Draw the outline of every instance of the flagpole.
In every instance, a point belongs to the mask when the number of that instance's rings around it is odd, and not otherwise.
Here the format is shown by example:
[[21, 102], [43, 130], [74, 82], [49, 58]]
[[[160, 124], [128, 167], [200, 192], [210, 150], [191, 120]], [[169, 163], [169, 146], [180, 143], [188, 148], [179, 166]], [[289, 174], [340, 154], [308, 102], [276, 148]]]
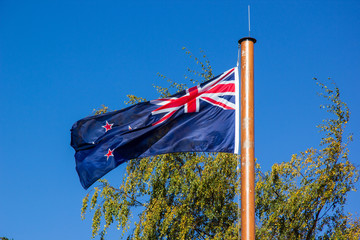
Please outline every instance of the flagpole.
[[241, 240], [255, 240], [255, 170], [254, 147], [254, 44], [256, 43], [256, 39], [250, 37], [246, 37], [239, 40], [238, 42], [241, 46], [241, 91]]

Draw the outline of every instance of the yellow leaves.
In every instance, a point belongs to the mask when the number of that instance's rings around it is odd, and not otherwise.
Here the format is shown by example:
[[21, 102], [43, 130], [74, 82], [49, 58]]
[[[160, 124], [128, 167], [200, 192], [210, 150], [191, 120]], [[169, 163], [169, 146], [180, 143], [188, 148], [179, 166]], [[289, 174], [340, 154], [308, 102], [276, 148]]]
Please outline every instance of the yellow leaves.
[[345, 239], [350, 240], [356, 240], [360, 239], [360, 218], [358, 217], [353, 217], [351, 213], [346, 215], [340, 215], [338, 221], [338, 223], [335, 227], [333, 232], [330, 239], [341, 240]]
[[85, 218], [85, 214], [88, 206], [89, 198], [89, 193], [83, 198], [82, 202], [81, 215], [81, 219], [84, 220]]
[[95, 191], [91, 199], [90, 205], [91, 209], [94, 209], [96, 205], [98, 197], [99, 193], [98, 195], [99, 190], [96, 186], [94, 189]]
[[102, 104], [101, 106], [103, 106], [99, 109], [93, 109], [94, 115], [98, 115], [106, 113], [109, 109], [108, 108], [108, 107]]
[[185, 214], [181, 216], [179, 226], [179, 235], [178, 239], [187, 239], [187, 235], [189, 231], [193, 226], [194, 220], [193, 216], [189, 214], [190, 215], [185, 215]]
[[[339, 98], [338, 89], [328, 90], [325, 85], [319, 85], [327, 90], [321, 95], [330, 100], [330, 104], [325, 106], [328, 112], [332, 113], [334, 118], [326, 120], [323, 124], [319, 126], [324, 133], [321, 143], [322, 149], [318, 150], [310, 148], [299, 154], [294, 154], [289, 162], [273, 165], [271, 171], [260, 177], [256, 187], [257, 195], [256, 201], [257, 207], [257, 215], [261, 220], [262, 227], [258, 230], [258, 234], [261, 238], [292, 239], [304, 239], [310, 236], [321, 236], [323, 229], [331, 233], [335, 231], [333, 226], [336, 225], [346, 200], [346, 195], [353, 187], [359, 176], [358, 170], [348, 161], [348, 154], [347, 143], [343, 143], [344, 129], [349, 117], [347, 106]], [[352, 239], [347, 237], [333, 239]], [[310, 226], [322, 226], [317, 229]], [[348, 229], [349, 225], [343, 229]]]
[[128, 101], [125, 101], [125, 104], [129, 104], [131, 105], [136, 104], [142, 102], [146, 102], [146, 99], [141, 97], [138, 97], [134, 95], [130, 94], [126, 95], [128, 97]]
[[[152, 158], [135, 159], [128, 162], [126, 176], [118, 189], [109, 185], [106, 180], [100, 180], [101, 186], [95, 189], [90, 202], [90, 209], [96, 209], [93, 218], [93, 237], [98, 234], [102, 236], [113, 223], [125, 233], [130, 225], [134, 226], [133, 239], [237, 239], [237, 230], [240, 223], [236, 221], [237, 207], [235, 196], [239, 183], [237, 165], [237, 156], [222, 153], [216, 154], [177, 153], [160, 155]], [[318, 84], [325, 90], [322, 94], [330, 103], [323, 107], [334, 117], [323, 122], [319, 127], [324, 135], [319, 149], [309, 148], [302, 152], [292, 155], [290, 161], [274, 164], [269, 172], [261, 172], [260, 165], [256, 162], [256, 195], [257, 239], [310, 239], [315, 238], [350, 239], [354, 236], [359, 238], [360, 221], [344, 217], [343, 210], [348, 192], [353, 189], [359, 175], [358, 171], [348, 159], [348, 142], [344, 143], [344, 130], [349, 118], [347, 106], [339, 99], [338, 89], [331, 90], [322, 84]], [[139, 222], [131, 224], [131, 212], [141, 205]], [[207, 67], [207, 62], [201, 64], [199, 59], [195, 59], [203, 68], [202, 77], [206, 78], [211, 75], [211, 69]], [[82, 219], [89, 207], [89, 193], [83, 198]], [[128, 98], [134, 103], [145, 100], [133, 96]], [[183, 86], [168, 80], [171, 85], [179, 90]], [[159, 87], [160, 93], [169, 94], [168, 89]], [[100, 220], [105, 221], [101, 234]]]
[[100, 225], [101, 217], [102, 216], [100, 207], [98, 207], [95, 212], [92, 220], [92, 238], [94, 238], [98, 233], [100, 229]]

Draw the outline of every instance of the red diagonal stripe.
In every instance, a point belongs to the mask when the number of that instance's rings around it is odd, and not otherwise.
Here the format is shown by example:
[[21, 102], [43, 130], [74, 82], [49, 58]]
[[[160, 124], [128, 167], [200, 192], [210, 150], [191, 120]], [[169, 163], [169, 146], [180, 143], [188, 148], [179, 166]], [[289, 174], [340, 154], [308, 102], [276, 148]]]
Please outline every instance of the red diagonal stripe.
[[160, 119], [156, 122], [152, 124], [153, 126], [161, 123], [171, 117], [176, 111], [177, 110], [170, 112], [166, 114]]
[[197, 86], [196, 86], [189, 89], [188, 90], [188, 94], [190, 95], [185, 95], [176, 99], [170, 99], [170, 101], [169, 103], [162, 106], [153, 111], [154, 112], [164, 109], [172, 108], [174, 107], [178, 107], [182, 106], [199, 96]]
[[214, 93], [231, 92], [235, 92], [235, 84], [233, 83], [231, 84], [219, 84], [206, 91], [205, 93]]
[[207, 88], [210, 88], [218, 83], [226, 77], [231, 73], [234, 71], [234, 67], [233, 69], [229, 70], [229, 72], [225, 74], [225, 75], [220, 78], [210, 86]]

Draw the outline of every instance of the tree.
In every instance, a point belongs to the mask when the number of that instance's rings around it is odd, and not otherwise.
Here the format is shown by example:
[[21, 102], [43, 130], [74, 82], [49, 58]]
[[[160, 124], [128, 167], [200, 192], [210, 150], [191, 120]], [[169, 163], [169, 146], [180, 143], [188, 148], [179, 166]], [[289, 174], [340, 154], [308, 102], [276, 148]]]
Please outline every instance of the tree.
[[[83, 219], [87, 211], [94, 211], [92, 222], [92, 236], [100, 235], [101, 240], [105, 237], [107, 229], [114, 223], [124, 233], [128, 231], [132, 222], [131, 212], [135, 207], [142, 210], [137, 221], [133, 223], [133, 227], [128, 239], [237, 239], [240, 226], [237, 215], [237, 204], [235, 200], [239, 186], [236, 155], [222, 153], [214, 154], [179, 153], [161, 155], [149, 158], [130, 160], [127, 165], [126, 175], [119, 187], [111, 186], [106, 179], [99, 180], [99, 186], [94, 187], [91, 198], [89, 192], [83, 200], [82, 215]], [[346, 138], [344, 131], [349, 119], [349, 108], [340, 98], [340, 90], [334, 85], [330, 88], [315, 79], [328, 103], [323, 107], [333, 116], [318, 126], [324, 134], [319, 149], [311, 148], [292, 156], [290, 161], [274, 165], [270, 171], [263, 173], [257, 163], [256, 207], [257, 227], [256, 234], [258, 239], [360, 239], [360, 219], [343, 212], [348, 192], [354, 189], [354, 185], [358, 179], [359, 172], [349, 160], [347, 145], [352, 139], [351, 135]], [[206, 80], [212, 78], [212, 69], [204, 54], [205, 64], [188, 51], [186, 52], [199, 63], [202, 71], [188, 71], [199, 75]], [[181, 90], [187, 86], [168, 80], [170, 84], [169, 88], [155, 86], [162, 97], [170, 96], [170, 89]], [[128, 94], [130, 104], [146, 100]], [[104, 112], [104, 107], [97, 114]], [[105, 223], [101, 228], [101, 222]]]
[[325, 108], [333, 117], [325, 120], [318, 127], [324, 134], [320, 144], [320, 149], [311, 148], [292, 156], [291, 161], [273, 165], [272, 169], [264, 174], [259, 171], [256, 189], [256, 210], [259, 226], [257, 234], [260, 239], [274, 238], [279, 239], [360, 239], [360, 218], [351, 219], [351, 215], [344, 214], [344, 208], [347, 198], [347, 193], [354, 189], [354, 185], [358, 178], [359, 172], [348, 158], [348, 144], [352, 139], [352, 135], [345, 137], [344, 132], [350, 116], [350, 112], [346, 104], [340, 98], [340, 91], [333, 83], [333, 88], [329, 88], [322, 83], [315, 79], [322, 90], [321, 94], [329, 103], [321, 108]]

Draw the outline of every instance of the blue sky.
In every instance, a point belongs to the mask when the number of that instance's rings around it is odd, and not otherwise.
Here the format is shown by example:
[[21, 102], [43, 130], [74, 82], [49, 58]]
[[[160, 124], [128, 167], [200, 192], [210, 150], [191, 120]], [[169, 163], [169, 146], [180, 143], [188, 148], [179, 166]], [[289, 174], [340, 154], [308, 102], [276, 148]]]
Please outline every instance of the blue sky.
[[[352, 112], [348, 132], [354, 133], [354, 141], [350, 147], [350, 158], [359, 168], [360, 148], [360, 96], [359, 92], [360, 60], [360, 1], [290, 1], [229, 1], [121, 1], [10, 1], [0, 0], [0, 189], [0, 236], [7, 236], [16, 240], [29, 239], [45, 240], [50, 239], [90, 239], [90, 220], [81, 221], [80, 210], [82, 198], [87, 192], [81, 186], [75, 170], [74, 152], [70, 145], [70, 128], [75, 121], [92, 114], [92, 110], [104, 104], [113, 109], [125, 108], [126, 93], [152, 99], [158, 97], [152, 84], [167, 85], [157, 76], [158, 72], [180, 82], [185, 82], [186, 68], [195, 66], [181, 48], [186, 47], [200, 57], [200, 48], [206, 52], [216, 75], [236, 65], [237, 40], [248, 35], [247, 20], [247, 5], [251, 3], [251, 35], [259, 41], [255, 45], [255, 118], [256, 157], [264, 170], [268, 170], [272, 164], [289, 160], [292, 154], [310, 147], [317, 147], [321, 136], [315, 126], [328, 115], [318, 107], [324, 101], [316, 94], [319, 89], [311, 78], [316, 77], [324, 81], [329, 77], [335, 80]], [[350, 193], [346, 211], [359, 212], [360, 192]], [[106, 176], [115, 185], [121, 182], [125, 166], [124, 164]], [[116, 239], [116, 231], [110, 231], [110, 239]]]

